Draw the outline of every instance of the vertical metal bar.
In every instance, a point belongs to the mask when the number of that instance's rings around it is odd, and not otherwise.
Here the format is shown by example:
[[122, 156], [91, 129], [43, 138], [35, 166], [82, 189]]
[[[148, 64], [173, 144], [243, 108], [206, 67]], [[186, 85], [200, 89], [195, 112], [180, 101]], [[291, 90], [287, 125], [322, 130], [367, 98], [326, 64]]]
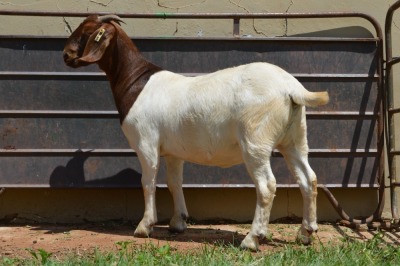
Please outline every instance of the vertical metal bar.
[[393, 58], [392, 53], [392, 36], [391, 29], [393, 17], [394, 12], [400, 7], [400, 1], [398, 1], [390, 7], [387, 13], [385, 21], [385, 40], [386, 48], [385, 46], [386, 54], [386, 66], [385, 87], [387, 92], [386, 107], [386, 111], [388, 115], [386, 123], [388, 123], [387, 128], [388, 132], [387, 139], [388, 144], [387, 147], [388, 164], [389, 170], [390, 186], [391, 208], [392, 215], [393, 219], [398, 220], [399, 218], [397, 204], [396, 186], [395, 183], [397, 183], [396, 165], [395, 154], [392, 153], [392, 151], [396, 150], [395, 139], [395, 134], [394, 115], [391, 111], [394, 107], [394, 100], [392, 68], [393, 64], [392, 62]]
[[[388, 164], [390, 184], [391, 210], [392, 216], [395, 220], [398, 215], [397, 208], [395, 205], [394, 196], [395, 192], [392, 185], [393, 179], [395, 179], [396, 173], [395, 156], [390, 151], [395, 150], [394, 135], [393, 113], [387, 111], [388, 115], [387, 128], [388, 132], [387, 137], [387, 150]], [[385, 26], [385, 41], [386, 45], [385, 49], [386, 53], [386, 59], [389, 63], [392, 59], [392, 51], [391, 28], [393, 13], [390, 7], [386, 17]], [[393, 99], [393, 93], [392, 86], [393, 88], [392, 71], [392, 64], [386, 64], [385, 83], [386, 88], [387, 92], [387, 97], [386, 101], [387, 105], [387, 110], [390, 110], [394, 108]]]
[[379, 36], [378, 49], [377, 48], [378, 62], [378, 66], [379, 84], [378, 97], [377, 101], [379, 102], [378, 110], [377, 111], [381, 114], [377, 117], [378, 127], [378, 138], [377, 142], [378, 148], [379, 168], [378, 180], [379, 184], [378, 203], [376, 210], [372, 216], [376, 218], [381, 218], [384, 206], [385, 198], [385, 186], [384, 167], [384, 163], [385, 163], [383, 154], [384, 152], [384, 138], [385, 112], [386, 90], [384, 84], [384, 75], [383, 70], [384, 66], [383, 53], [383, 36]]
[[379, 35], [378, 46], [377, 50], [378, 62], [377, 70], [379, 78], [378, 83], [379, 88], [377, 101], [380, 103], [377, 110], [380, 114], [377, 119], [378, 127], [377, 125], [378, 137], [378, 152], [377, 159], [379, 159], [379, 165], [378, 182], [379, 180], [378, 204], [374, 212], [370, 216], [359, 219], [353, 218], [349, 216], [341, 206], [340, 204], [326, 186], [322, 185], [319, 186], [322, 190], [331, 204], [342, 219], [351, 223], [356, 224], [368, 224], [372, 222], [380, 219], [383, 211], [385, 200], [385, 196], [384, 194], [385, 190], [384, 167], [383, 147], [384, 145], [384, 124], [386, 118], [382, 117], [386, 110], [384, 101], [386, 97], [383, 74], [383, 40], [382, 35]]
[[[393, 219], [397, 220], [399, 219], [397, 203], [396, 186], [394, 185], [397, 181], [396, 160], [396, 155], [391, 152], [396, 150], [395, 130], [395, 126], [394, 113], [389, 112], [388, 117], [388, 127], [389, 132], [388, 141], [389, 146], [388, 149], [388, 161], [390, 185], [391, 210]], [[386, 86], [388, 93], [387, 98], [388, 110], [394, 109], [394, 97], [393, 86], [392, 65], [386, 69]], [[392, 48], [390, 43], [386, 49], [391, 50]]]
[[236, 37], [240, 37], [240, 18], [234, 18], [233, 23], [233, 36]]

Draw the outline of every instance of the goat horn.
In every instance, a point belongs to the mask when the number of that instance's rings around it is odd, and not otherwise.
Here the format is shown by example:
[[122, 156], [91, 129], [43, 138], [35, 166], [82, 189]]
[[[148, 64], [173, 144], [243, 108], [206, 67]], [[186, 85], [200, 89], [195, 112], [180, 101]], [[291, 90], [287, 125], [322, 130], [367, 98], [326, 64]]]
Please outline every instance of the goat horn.
[[121, 18], [116, 15], [110, 14], [111, 15], [107, 15], [99, 16], [98, 18], [101, 22], [106, 23], [112, 21], [114, 21], [118, 23], [119, 24], [121, 23], [119, 22], [125, 23]]

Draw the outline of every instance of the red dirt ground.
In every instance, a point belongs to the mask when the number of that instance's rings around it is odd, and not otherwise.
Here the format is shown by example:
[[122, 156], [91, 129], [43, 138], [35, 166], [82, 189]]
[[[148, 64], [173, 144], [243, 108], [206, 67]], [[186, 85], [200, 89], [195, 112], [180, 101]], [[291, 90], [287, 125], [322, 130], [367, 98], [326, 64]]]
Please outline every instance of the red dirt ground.
[[[54, 257], [59, 257], [72, 252], [78, 255], [92, 252], [96, 249], [107, 252], [118, 249], [117, 241], [129, 241], [138, 245], [148, 243], [159, 245], [169, 244], [173, 248], [180, 251], [198, 249], [203, 245], [214, 245], [223, 242], [238, 245], [250, 228], [250, 224], [225, 224], [203, 225], [190, 225], [187, 231], [183, 234], [170, 234], [166, 225], [156, 226], [152, 237], [145, 239], [133, 237], [134, 226], [118, 223], [109, 223], [105, 224], [98, 223], [94, 224], [74, 225], [0, 225], [0, 257], [31, 257], [27, 249], [43, 249], [47, 252], [52, 252]], [[358, 228], [357, 230], [336, 224], [319, 224], [319, 231], [315, 236], [314, 243], [330, 244], [340, 243], [344, 236], [362, 241], [373, 237], [377, 232], [364, 227]], [[262, 252], [282, 249], [285, 244], [293, 244], [300, 224], [282, 223], [275, 223], [269, 225], [270, 235], [269, 239], [261, 242], [260, 248]], [[388, 243], [400, 244], [400, 232], [393, 230], [392, 232], [384, 231], [385, 239]]]

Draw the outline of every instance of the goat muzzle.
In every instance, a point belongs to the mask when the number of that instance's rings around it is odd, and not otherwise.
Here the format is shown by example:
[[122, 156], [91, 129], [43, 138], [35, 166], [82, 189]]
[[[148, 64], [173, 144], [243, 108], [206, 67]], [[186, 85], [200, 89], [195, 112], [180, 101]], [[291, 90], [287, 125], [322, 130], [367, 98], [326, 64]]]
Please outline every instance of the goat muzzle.
[[74, 54], [68, 51], [64, 51], [63, 53], [63, 57], [65, 64], [69, 66], [70, 67], [77, 67], [76, 63], [76, 59], [79, 57], [72, 55]]

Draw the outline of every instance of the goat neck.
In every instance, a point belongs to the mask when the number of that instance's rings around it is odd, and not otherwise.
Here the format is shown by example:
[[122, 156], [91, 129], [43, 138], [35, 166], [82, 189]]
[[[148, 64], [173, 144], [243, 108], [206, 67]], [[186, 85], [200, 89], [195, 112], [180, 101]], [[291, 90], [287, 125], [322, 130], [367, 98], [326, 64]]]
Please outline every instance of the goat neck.
[[115, 25], [117, 33], [105, 55], [98, 63], [99, 66], [106, 74], [111, 86], [116, 106], [119, 114], [121, 125], [127, 114], [152, 75], [162, 69], [143, 58], [139, 51], [133, 42], [119, 26]]

